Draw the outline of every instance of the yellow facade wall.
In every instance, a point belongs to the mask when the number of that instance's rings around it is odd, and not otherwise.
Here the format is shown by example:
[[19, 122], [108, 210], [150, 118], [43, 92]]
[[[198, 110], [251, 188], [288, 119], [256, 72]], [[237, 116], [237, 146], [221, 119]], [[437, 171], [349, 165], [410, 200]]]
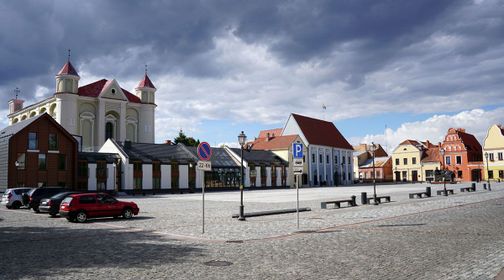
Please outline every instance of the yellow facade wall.
[[[489, 176], [495, 181], [500, 180], [504, 180], [504, 136], [502, 133], [501, 128], [497, 125], [492, 125], [489, 129], [483, 143], [483, 151], [484, 159], [483, 157], [484, 169], [483, 176], [484, 180], [488, 180], [488, 172], [492, 170], [493, 176]], [[485, 157], [485, 153], [489, 154], [488, 163]]]
[[[424, 175], [422, 171], [421, 160], [421, 152], [418, 148], [413, 145], [409, 144], [405, 144], [403, 145], [399, 145], [394, 151], [392, 155], [393, 172], [394, 176], [394, 180], [397, 180], [396, 172], [399, 172], [400, 176], [400, 181], [424, 181]], [[406, 165], [404, 160], [406, 159]]]

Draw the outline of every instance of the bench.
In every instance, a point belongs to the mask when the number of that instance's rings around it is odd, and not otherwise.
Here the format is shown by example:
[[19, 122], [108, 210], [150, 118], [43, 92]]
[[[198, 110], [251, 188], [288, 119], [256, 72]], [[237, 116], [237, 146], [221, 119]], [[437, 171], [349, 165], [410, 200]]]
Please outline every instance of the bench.
[[[437, 190], [437, 195], [441, 195], [443, 194], [444, 196], [445, 191], [446, 190]], [[452, 189], [447, 189], [446, 191], [447, 193], [452, 195], [454, 194], [454, 190]]]
[[321, 209], [327, 209], [327, 205], [330, 204], [334, 204], [335, 206], [335, 208], [340, 208], [342, 203], [347, 203], [349, 207], [350, 206], [357, 206], [356, 201], [355, 202], [356, 197], [354, 196], [351, 197], [353, 198], [346, 200], [338, 200], [321, 202]]
[[411, 193], [409, 194], [409, 198], [412, 199], [416, 197], [420, 198], [427, 197], [425, 198], [431, 197], [431, 187], [426, 187], [426, 191], [424, 192]]
[[[390, 196], [377, 196], [376, 199], [378, 203], [382, 203], [382, 200], [384, 200], [384, 202], [391, 202], [391, 200]], [[367, 203], [370, 204], [373, 199], [374, 201], [374, 197], [369, 197]]]

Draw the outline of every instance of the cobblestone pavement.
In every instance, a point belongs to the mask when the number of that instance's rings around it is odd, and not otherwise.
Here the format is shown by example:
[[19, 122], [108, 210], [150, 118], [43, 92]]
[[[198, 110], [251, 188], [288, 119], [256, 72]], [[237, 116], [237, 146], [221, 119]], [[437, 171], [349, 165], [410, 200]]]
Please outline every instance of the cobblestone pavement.
[[[363, 189], [352, 187], [339, 194], [332, 194], [333, 189], [303, 190], [306, 194], [301, 206], [314, 207], [314, 212], [302, 213], [301, 231], [296, 232], [294, 214], [254, 218], [241, 222], [229, 218], [237, 207], [236, 200], [225, 200], [234, 193], [209, 195], [207, 214], [209, 215], [207, 233], [201, 235], [200, 214], [198, 195], [133, 198], [141, 205], [141, 215], [130, 221], [102, 219], [83, 224], [68, 223], [65, 219], [51, 218], [25, 210], [12, 210], [0, 209], [0, 252], [1, 266], [0, 279], [246, 279], [494, 279], [504, 267], [504, 186], [495, 184], [493, 192], [458, 193], [447, 198], [442, 196], [419, 200], [407, 200], [407, 193], [412, 191], [413, 186], [403, 189], [381, 186], [381, 191], [392, 193], [394, 202], [377, 206], [363, 206], [330, 210], [319, 210], [321, 200], [347, 195]], [[270, 198], [275, 192], [246, 193], [251, 201], [246, 207], [257, 210], [292, 207], [292, 201]], [[426, 185], [414, 187], [420, 190]], [[266, 195], [263, 203], [259, 198]], [[285, 190], [278, 195], [292, 191]]]

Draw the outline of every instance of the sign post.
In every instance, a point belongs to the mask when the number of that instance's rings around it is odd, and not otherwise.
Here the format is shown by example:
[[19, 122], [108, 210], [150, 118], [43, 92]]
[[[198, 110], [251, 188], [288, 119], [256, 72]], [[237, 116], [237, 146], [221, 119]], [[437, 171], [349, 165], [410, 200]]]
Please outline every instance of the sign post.
[[297, 143], [293, 143], [292, 149], [293, 167], [293, 172], [296, 178], [296, 204], [297, 224], [297, 229], [299, 229], [299, 194], [300, 176], [303, 172], [303, 144], [298, 141]]
[[203, 171], [203, 175], [202, 198], [202, 232], [204, 235], [205, 231], [205, 188], [206, 184], [205, 175], [205, 171], [211, 171], [211, 161], [210, 161], [212, 153], [212, 150], [210, 146], [207, 142], [203, 142], [198, 145], [197, 150], [198, 157], [200, 160], [197, 165], [197, 169]]

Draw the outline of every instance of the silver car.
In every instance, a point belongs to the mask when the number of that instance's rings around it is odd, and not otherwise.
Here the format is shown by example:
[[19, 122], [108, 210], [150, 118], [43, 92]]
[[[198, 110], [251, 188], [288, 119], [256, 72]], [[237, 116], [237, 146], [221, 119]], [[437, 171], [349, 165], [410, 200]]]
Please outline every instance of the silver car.
[[30, 188], [9, 188], [11, 189], [6, 189], [2, 197], [1, 201], [1, 205], [5, 205], [8, 209], [17, 209], [21, 207], [23, 205], [22, 200], [22, 194], [28, 192], [32, 189]]

